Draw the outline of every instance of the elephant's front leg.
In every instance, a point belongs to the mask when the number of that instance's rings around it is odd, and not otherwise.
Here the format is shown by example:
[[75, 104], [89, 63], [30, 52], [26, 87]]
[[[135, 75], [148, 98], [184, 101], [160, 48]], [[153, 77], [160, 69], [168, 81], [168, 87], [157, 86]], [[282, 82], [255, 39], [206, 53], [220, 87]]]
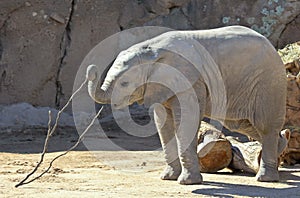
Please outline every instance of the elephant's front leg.
[[175, 124], [176, 136], [178, 148], [179, 157], [182, 169], [182, 171], [177, 181], [181, 184], [198, 184], [203, 182], [202, 177], [199, 170], [199, 165], [197, 153], [196, 148], [197, 150], [197, 134], [201, 117], [199, 113], [199, 107], [197, 110], [198, 102], [195, 106], [193, 102], [189, 100], [192, 98], [187, 98], [184, 101], [185, 105], [179, 104], [173, 106], [172, 110]]
[[256, 176], [258, 181], [278, 181], [279, 179], [278, 166], [278, 141], [279, 135], [274, 134], [269, 132], [268, 134], [264, 134], [263, 138], [262, 139], [262, 156], [260, 164], [260, 168], [259, 171]]
[[154, 109], [154, 118], [155, 122], [159, 135], [163, 150], [165, 154], [165, 157], [167, 165], [165, 169], [162, 173], [161, 175], [161, 179], [166, 180], [177, 180], [181, 172], [181, 167], [178, 156], [178, 151], [177, 144], [175, 136], [174, 123], [174, 121], [171, 110], [161, 105], [156, 105]]

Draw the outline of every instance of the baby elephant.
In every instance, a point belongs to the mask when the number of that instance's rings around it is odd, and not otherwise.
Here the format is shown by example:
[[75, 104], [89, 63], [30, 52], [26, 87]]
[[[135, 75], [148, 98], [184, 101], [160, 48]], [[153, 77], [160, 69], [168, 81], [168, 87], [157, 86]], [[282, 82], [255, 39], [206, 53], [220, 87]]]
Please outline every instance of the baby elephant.
[[281, 60], [276, 51], [266, 38], [252, 30], [241, 26], [231, 26], [217, 29], [194, 31], [170, 31], [140, 43], [134, 45], [120, 53], [107, 71], [104, 81], [99, 80], [101, 75], [97, 66], [91, 64], [87, 69], [88, 87], [89, 95], [98, 103], [111, 103], [113, 108], [122, 108], [136, 102], [149, 106], [153, 105], [154, 111], [154, 118], [165, 156], [167, 165], [161, 176], [165, 180], [176, 180], [181, 184], [196, 184], [202, 182], [202, 177], [199, 171], [198, 159], [196, 151], [197, 143], [197, 132], [203, 117], [209, 117], [220, 121], [231, 130], [247, 135], [262, 143], [262, 154], [259, 171], [257, 175], [257, 181], [279, 181], [277, 159], [286, 143], [280, 134], [285, 118], [286, 84], [285, 70]]

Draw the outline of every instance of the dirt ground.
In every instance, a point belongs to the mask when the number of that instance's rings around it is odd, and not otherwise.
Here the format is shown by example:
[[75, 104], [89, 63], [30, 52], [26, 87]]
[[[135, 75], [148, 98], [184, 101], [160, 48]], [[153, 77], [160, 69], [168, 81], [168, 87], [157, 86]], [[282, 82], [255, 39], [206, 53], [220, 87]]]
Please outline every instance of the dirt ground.
[[[74, 151], [56, 161], [50, 173], [46, 174], [40, 179], [18, 188], [13, 187], [30, 172], [34, 167], [39, 159], [43, 143], [46, 134], [38, 130], [29, 129], [19, 132], [10, 132], [0, 133], [0, 197], [214, 197], [300, 197], [300, 166], [280, 168], [280, 182], [276, 183], [261, 183], [256, 181], [254, 175], [242, 173], [233, 173], [229, 170], [225, 169], [215, 174], [203, 174], [204, 183], [200, 185], [180, 185], [175, 181], [164, 181], [159, 179], [159, 175], [164, 166], [164, 162], [162, 153], [159, 148], [160, 144], [157, 136], [152, 136], [148, 138], [134, 138], [122, 133], [111, 133], [109, 136], [110, 140], [124, 148], [123, 150], [109, 151], [104, 151], [100, 149], [88, 150], [83, 143]], [[61, 130], [58, 134], [53, 136], [49, 148], [49, 152], [46, 156], [45, 164], [75, 142], [77, 137], [77, 133], [71, 130]], [[98, 137], [94, 134], [88, 134], [86, 138], [95, 144], [101, 144], [102, 137]]]

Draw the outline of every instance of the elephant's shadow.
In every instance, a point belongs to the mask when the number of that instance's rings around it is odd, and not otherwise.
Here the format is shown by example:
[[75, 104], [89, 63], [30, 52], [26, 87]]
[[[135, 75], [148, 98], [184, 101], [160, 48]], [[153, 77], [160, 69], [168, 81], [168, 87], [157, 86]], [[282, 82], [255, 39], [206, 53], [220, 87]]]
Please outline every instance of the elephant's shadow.
[[[203, 183], [204, 186], [205, 187], [193, 190], [192, 193], [202, 195], [206, 195], [220, 197], [234, 197], [238, 196], [261, 197], [300, 197], [300, 176], [295, 175], [294, 173], [300, 173], [300, 168], [297, 169], [293, 168], [287, 168], [279, 171], [281, 180], [277, 183], [274, 183], [274, 185], [267, 185], [270, 183], [258, 182], [252, 182], [258, 185], [241, 184], [243, 183], [237, 184], [233, 184], [215, 181], [208, 181]], [[234, 173], [234, 175], [253, 176], [253, 175], [242, 173]], [[282, 187], [276, 187], [278, 183]], [[228, 174], [226, 173], [217, 173], [220, 174]], [[252, 179], [255, 180], [254, 176]], [[284, 187], [281, 185], [284, 184]], [[229, 175], [233, 176], [232, 174]]]

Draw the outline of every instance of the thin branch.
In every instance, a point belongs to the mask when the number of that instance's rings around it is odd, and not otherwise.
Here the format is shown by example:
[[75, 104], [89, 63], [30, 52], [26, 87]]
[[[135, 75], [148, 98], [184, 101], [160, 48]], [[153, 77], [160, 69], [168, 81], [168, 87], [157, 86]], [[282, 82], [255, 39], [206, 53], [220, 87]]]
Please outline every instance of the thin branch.
[[25, 181], [32, 175], [36, 172], [42, 163], [44, 159], [45, 154], [47, 150], [48, 144], [50, 138], [51, 124], [51, 112], [49, 109], [48, 116], [49, 114], [48, 123], [48, 130], [46, 138], [44, 145], [43, 151], [41, 155], [40, 160], [31, 173], [30, 173], [20, 182], [16, 185], [15, 186], [16, 188], [24, 184]]
[[49, 140], [52, 135], [56, 129], [57, 128], [59, 119], [61, 114], [66, 108], [74, 97], [82, 88], [87, 81], [87, 79], [85, 79], [85, 80], [80, 86], [71, 96], [63, 108], [59, 111], [58, 111], [54, 126], [53, 126], [51, 130], [51, 120], [52, 122], [51, 115], [51, 111], [49, 111], [48, 131], [47, 134], [40, 160], [36, 166], [31, 173], [30, 173], [21, 181], [17, 184], [15, 186], [16, 188], [22, 185], [30, 183], [41, 177], [50, 170], [54, 161], [62, 156], [66, 155], [67, 153], [71, 151], [78, 146], [78, 145], [82, 140], [83, 137], [91, 127], [92, 126], [94, 122], [100, 114], [103, 108], [103, 105], [101, 108], [92, 120], [91, 122], [81, 135], [79, 137], [77, 142], [69, 149], [64, 153], [54, 158], [50, 163], [49, 167], [43, 172], [38, 176], [28, 181], [29, 177], [35, 173], [43, 162], [45, 154], [47, 151]]
[[[59, 158], [65, 155], [76, 148], [82, 140], [83, 137], [88, 131], [94, 123], [94, 122], [100, 114], [103, 108], [103, 105], [101, 108], [94, 117], [88, 126], [84, 131], [79, 137], [77, 141], [73, 146], [63, 153], [59, 155], [52, 159], [47, 169], [41, 173], [41, 174], [34, 178], [26, 182], [26, 181], [29, 177], [31, 175], [37, 170], [37, 167], [35, 167], [34, 171], [31, 173], [23, 180], [15, 186], [16, 188], [22, 185], [28, 184], [40, 178], [46, 173], [49, 171], [52, 166], [54, 162], [55, 161]], [[40, 165], [41, 163], [37, 164]]]
[[74, 97], [82, 88], [87, 81], [87, 79], [85, 79], [85, 80], [80, 86], [71, 96], [63, 108], [59, 111], [58, 111], [56, 119], [55, 124], [52, 129], [50, 133], [50, 137], [56, 129], [58, 124], [58, 121], [62, 112], [63, 112], [70, 103]]

